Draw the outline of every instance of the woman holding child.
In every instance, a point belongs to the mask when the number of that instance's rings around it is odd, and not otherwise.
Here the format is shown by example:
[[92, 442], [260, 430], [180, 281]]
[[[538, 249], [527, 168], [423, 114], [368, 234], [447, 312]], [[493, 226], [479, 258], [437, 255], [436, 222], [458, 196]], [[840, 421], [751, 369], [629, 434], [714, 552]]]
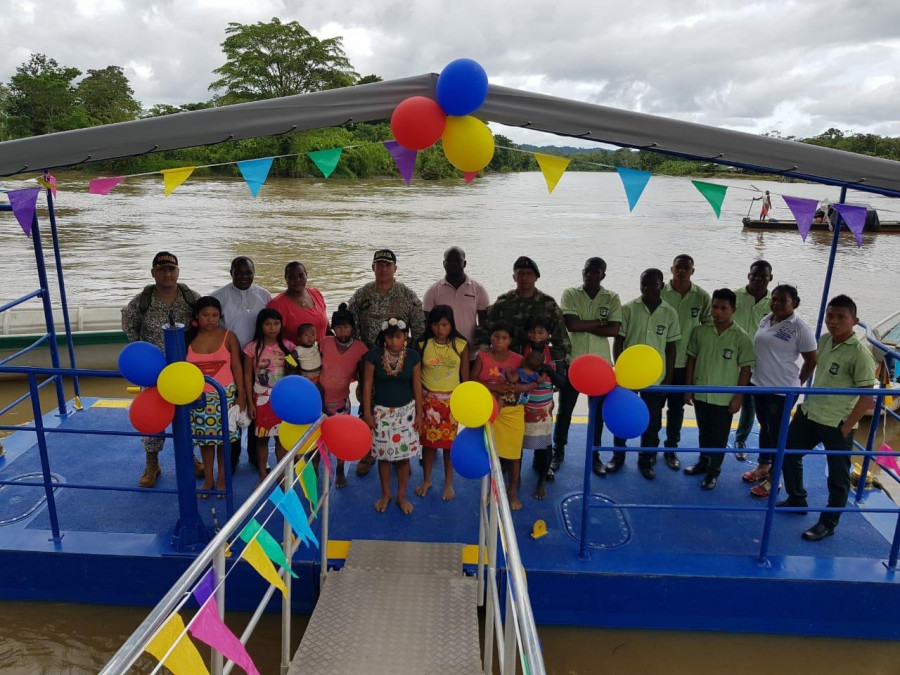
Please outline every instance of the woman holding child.
[[304, 324], [312, 324], [316, 331], [316, 342], [320, 343], [325, 336], [328, 326], [325, 301], [321, 293], [315, 288], [307, 286], [308, 277], [305, 266], [296, 260], [287, 264], [284, 271], [284, 276], [287, 286], [286, 290], [278, 295], [269, 302], [267, 307], [278, 311], [283, 318], [284, 336], [297, 344], [299, 328]]

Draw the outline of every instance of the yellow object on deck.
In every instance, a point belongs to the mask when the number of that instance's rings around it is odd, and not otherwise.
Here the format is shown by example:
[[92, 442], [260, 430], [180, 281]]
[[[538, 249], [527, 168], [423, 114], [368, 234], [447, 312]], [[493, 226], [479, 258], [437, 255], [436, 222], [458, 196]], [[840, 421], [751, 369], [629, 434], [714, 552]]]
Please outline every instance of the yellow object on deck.
[[531, 536], [534, 539], [538, 539], [547, 535], [548, 533], [546, 522], [541, 519], [535, 521], [532, 529]]

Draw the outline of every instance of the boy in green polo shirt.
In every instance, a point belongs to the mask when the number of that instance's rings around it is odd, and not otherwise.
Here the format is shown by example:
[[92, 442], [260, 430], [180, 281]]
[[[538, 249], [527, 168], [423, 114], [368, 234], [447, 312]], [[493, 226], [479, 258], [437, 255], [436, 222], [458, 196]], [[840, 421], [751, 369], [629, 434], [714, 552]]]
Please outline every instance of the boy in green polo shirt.
[[[854, 334], [853, 328], [858, 322], [856, 304], [847, 295], [839, 295], [831, 300], [826, 309], [825, 322], [828, 333], [818, 339], [818, 363], [814, 375], [813, 388], [855, 388], [876, 386], [875, 363], [871, 353]], [[854, 428], [865, 412], [874, 406], [871, 396], [827, 395], [809, 395], [796, 413], [790, 425], [786, 443], [787, 449], [810, 449], [821, 443], [828, 450], [852, 450]], [[829, 497], [827, 507], [841, 508], [845, 506], [849, 495], [851, 459], [849, 455], [829, 455], [827, 457]], [[779, 502], [777, 506], [807, 507], [807, 493], [803, 484], [803, 454], [784, 454], [783, 475], [788, 498]], [[815, 525], [804, 532], [802, 536], [807, 541], [818, 541], [833, 535], [841, 513], [823, 512]]]
[[[711, 301], [712, 325], [701, 324], [693, 329], [686, 350], [688, 358], [687, 365], [686, 384], [717, 386], [748, 386], [755, 359], [752, 342], [745, 331], [732, 320], [736, 303], [735, 293], [727, 288], [714, 291]], [[694, 405], [699, 432], [699, 447], [724, 449], [727, 445], [733, 416], [741, 409], [743, 394], [689, 393], [685, 395], [686, 403]], [[725, 452], [701, 452], [699, 462], [684, 469], [686, 475], [706, 474], [700, 488], [707, 490], [715, 489]]]
[[[676, 256], [670, 269], [672, 277], [662, 290], [662, 299], [677, 312], [682, 336], [678, 342], [671, 385], [682, 385], [686, 384], [687, 344], [693, 328], [701, 324], [711, 324], [710, 310], [711, 304], [709, 293], [690, 280], [695, 271], [693, 258], [685, 253]], [[679, 446], [683, 422], [685, 399], [684, 394], [675, 392], [666, 395], [667, 421], [664, 459], [671, 470], [680, 469], [680, 463], [674, 450]]]
[[[622, 321], [620, 331], [614, 342], [614, 355], [616, 360], [626, 348], [636, 344], [645, 344], [651, 346], [662, 356], [664, 363], [664, 374], [656, 384], [666, 385], [671, 383], [676, 346], [681, 334], [677, 315], [674, 309], [661, 299], [661, 293], [664, 283], [663, 273], [657, 269], [651, 268], [642, 273], [640, 279], [641, 296], [622, 306]], [[650, 411], [650, 420], [647, 428], [641, 437], [641, 447], [658, 447], [662, 410], [665, 400], [665, 394], [653, 394], [642, 390], [640, 394]], [[638, 466], [642, 476], [648, 480], [655, 479], [656, 450], [639, 452]], [[606, 473], [615, 473], [624, 465], [626, 452], [615, 451], [612, 459], [605, 466]], [[626, 439], [614, 437], [614, 447], [626, 448]]]

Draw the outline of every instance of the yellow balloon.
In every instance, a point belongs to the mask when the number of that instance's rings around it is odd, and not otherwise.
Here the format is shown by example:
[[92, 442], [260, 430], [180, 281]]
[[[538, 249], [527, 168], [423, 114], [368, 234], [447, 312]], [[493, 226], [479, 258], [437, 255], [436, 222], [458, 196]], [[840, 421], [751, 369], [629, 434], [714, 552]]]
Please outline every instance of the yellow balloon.
[[490, 130], [483, 122], [472, 116], [457, 117], [449, 116], [442, 137], [443, 151], [448, 161], [456, 168], [464, 172], [478, 172], [488, 165], [493, 156], [495, 148], [494, 138]]
[[641, 389], [654, 385], [658, 382], [663, 372], [663, 360], [660, 354], [653, 348], [648, 345], [633, 345], [622, 352], [615, 364], [615, 371], [617, 384], [625, 388], [634, 390]]
[[468, 381], [459, 385], [454, 389], [450, 399], [450, 406], [453, 417], [462, 425], [468, 427], [480, 427], [488, 422], [493, 412], [493, 398], [490, 392], [483, 384], [473, 381]]
[[309, 424], [303, 425], [298, 425], [287, 422], [281, 422], [279, 425], [279, 441], [286, 450], [291, 450], [308, 430], [310, 426]]
[[157, 381], [157, 388], [162, 398], [175, 405], [183, 405], [191, 403], [197, 400], [203, 392], [204, 386], [204, 377], [201, 371], [195, 364], [184, 361], [168, 364], [161, 372]]

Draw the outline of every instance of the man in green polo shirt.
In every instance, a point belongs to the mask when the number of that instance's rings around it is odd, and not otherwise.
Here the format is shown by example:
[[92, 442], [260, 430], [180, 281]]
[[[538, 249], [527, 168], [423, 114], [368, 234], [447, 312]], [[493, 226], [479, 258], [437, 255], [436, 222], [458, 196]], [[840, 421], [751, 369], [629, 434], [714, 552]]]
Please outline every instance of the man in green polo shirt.
[[[693, 329], [687, 348], [688, 359], [686, 381], [687, 385], [728, 386], [748, 386], [755, 359], [752, 342], [745, 331], [732, 320], [735, 312], [736, 293], [728, 289], [718, 289], [712, 294], [711, 305], [712, 325], [702, 324]], [[723, 449], [727, 446], [732, 420], [745, 399], [742, 394], [714, 393], [685, 394], [686, 403], [694, 405], [699, 432], [699, 447]], [[699, 462], [684, 469], [686, 475], [706, 475], [700, 487], [706, 491], [715, 489], [725, 452], [701, 452]]]
[[[626, 348], [640, 343], [653, 347], [663, 357], [664, 373], [655, 385], [666, 385], [671, 383], [677, 343], [681, 336], [677, 313], [660, 297], [664, 282], [663, 272], [652, 267], [642, 273], [640, 279], [641, 296], [622, 306], [622, 324], [614, 343], [614, 355], [616, 360]], [[662, 410], [666, 395], [641, 391], [640, 396], [644, 399], [650, 414], [650, 420], [647, 428], [641, 437], [641, 447], [658, 447]], [[638, 466], [642, 476], [648, 480], [655, 479], [656, 450], [639, 452]], [[624, 465], [626, 452], [617, 450], [605, 467], [606, 473], [615, 473]], [[614, 437], [614, 447], [626, 448], [626, 439]]]
[[[564, 290], [561, 297], [561, 308], [566, 328], [571, 342], [573, 359], [583, 354], [597, 354], [612, 364], [609, 339], [618, 335], [622, 318], [619, 295], [604, 288], [601, 284], [606, 275], [607, 264], [601, 257], [590, 257], [585, 263], [582, 271], [583, 285]], [[564, 458], [571, 418], [579, 393], [567, 379], [559, 395], [559, 409], [554, 430], [554, 447], [548, 477], [551, 481]], [[605, 468], [598, 452], [594, 452], [592, 465], [593, 471], [599, 476], [605, 475]], [[602, 414], [598, 414], [593, 441], [594, 446], [600, 446], [603, 427]]]
[[[662, 290], [662, 299], [677, 311], [681, 333], [677, 348], [671, 385], [682, 385], [686, 384], [687, 346], [692, 330], [700, 324], [708, 324], [712, 322], [710, 314], [711, 300], [709, 294], [691, 280], [694, 271], [694, 260], [690, 255], [682, 254], [676, 256], [670, 269], [672, 277]], [[676, 470], [680, 469], [680, 463], [674, 450], [680, 442], [684, 414], [685, 396], [677, 392], [666, 395], [667, 420], [666, 424], [665, 457], [669, 469]]]
[[[732, 320], [743, 329], [752, 340], [763, 317], [770, 313], [771, 294], [767, 288], [772, 279], [772, 266], [765, 260], [760, 259], [752, 263], [747, 277], [748, 283], [743, 287], [734, 290], [736, 297], [736, 308]], [[735, 436], [735, 459], [743, 462], [747, 453], [743, 451], [755, 420], [754, 396], [745, 396], [741, 409], [738, 426]]]
[[[871, 353], [854, 334], [854, 326], [858, 323], [856, 304], [847, 295], [839, 295], [831, 300], [826, 309], [825, 322], [828, 333], [818, 339], [818, 361], [813, 380], [813, 388], [866, 388], [876, 386], [875, 363]], [[790, 424], [786, 444], [787, 449], [810, 449], [822, 442], [826, 450], [852, 450], [854, 429], [866, 411], [874, 406], [871, 396], [829, 395], [812, 394], [800, 407]], [[835, 455], [827, 454], [829, 507], [840, 508], [845, 507], [849, 495], [851, 459], [849, 455]], [[803, 454], [785, 454], [783, 464], [783, 476], [788, 498], [779, 502], [777, 506], [807, 507], [807, 493], [803, 484]], [[841, 513], [823, 512], [815, 525], [804, 532], [802, 537], [809, 541], [818, 541], [833, 535]]]

